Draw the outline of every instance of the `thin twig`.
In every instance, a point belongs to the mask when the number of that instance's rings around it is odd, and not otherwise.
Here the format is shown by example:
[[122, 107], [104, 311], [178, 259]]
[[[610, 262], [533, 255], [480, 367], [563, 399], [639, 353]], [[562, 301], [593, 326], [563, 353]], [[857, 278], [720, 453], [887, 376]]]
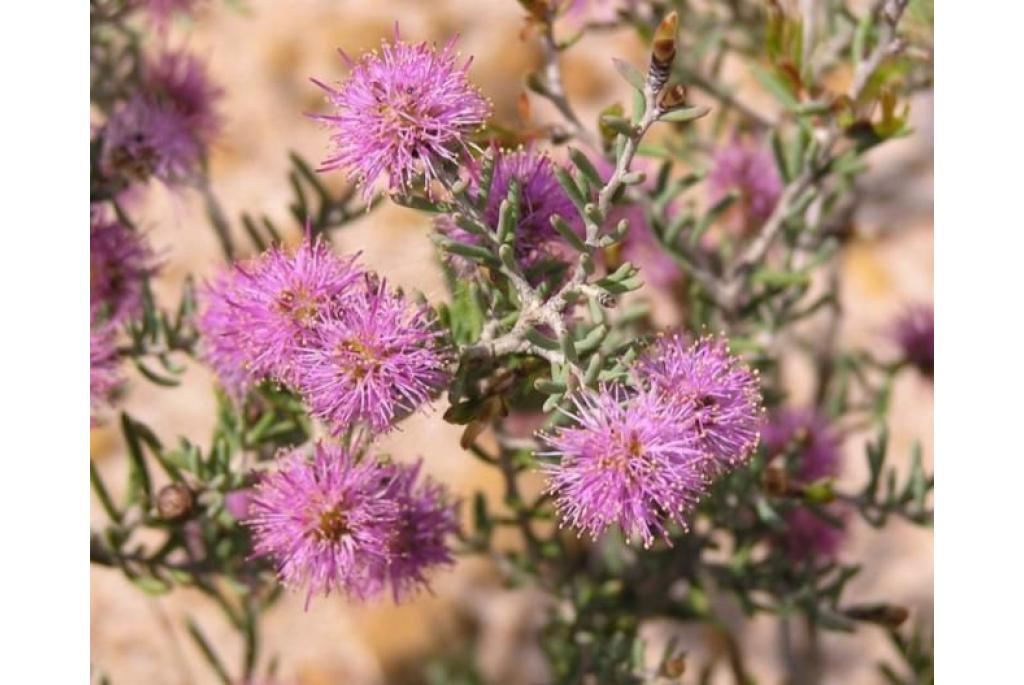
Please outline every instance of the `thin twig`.
[[[546, 21], [542, 22], [541, 39], [541, 44], [544, 56], [544, 89], [537, 92], [554, 105], [569, 125], [574, 137], [591, 146], [596, 145], [596, 137], [582, 123], [569, 102], [565, 90], [559, 62], [560, 51], [553, 34], [553, 16], [550, 16]], [[550, 11], [554, 15], [553, 6]]]

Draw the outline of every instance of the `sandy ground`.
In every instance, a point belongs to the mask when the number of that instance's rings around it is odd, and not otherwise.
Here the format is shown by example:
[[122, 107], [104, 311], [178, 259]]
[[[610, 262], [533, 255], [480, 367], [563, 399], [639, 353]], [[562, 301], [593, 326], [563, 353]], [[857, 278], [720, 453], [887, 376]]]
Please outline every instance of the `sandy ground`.
[[[295, 149], [313, 161], [322, 155], [326, 134], [300, 113], [318, 108], [322, 98], [307, 76], [335, 80], [345, 73], [333, 48], [343, 46], [351, 54], [374, 46], [398, 18], [406, 36], [440, 38], [461, 32], [463, 53], [474, 55], [473, 78], [494, 101], [498, 116], [513, 120], [518, 85], [537, 60], [536, 50], [519, 42], [520, 12], [516, 3], [491, 0], [336, 2], [323, 0], [252, 1], [246, 14], [212, 3], [196, 26], [174, 37], [208, 59], [214, 76], [228, 89], [224, 104], [227, 127], [212, 160], [214, 187], [231, 215], [265, 213], [287, 226], [287, 152]], [[286, 598], [267, 616], [264, 639], [269, 651], [279, 653], [283, 680], [308, 685], [339, 683], [366, 685], [399, 681], [420, 669], [430, 653], [460, 650], [472, 625], [480, 629], [477, 664], [489, 683], [544, 683], [544, 666], [531, 637], [543, 614], [529, 591], [502, 589], [492, 569], [480, 561], [466, 561], [435, 579], [435, 594], [401, 607], [382, 604], [354, 608], [340, 599], [317, 602], [306, 613], [301, 598]], [[860, 237], [843, 256], [844, 344], [887, 349], [882, 330], [905, 303], [932, 299], [931, 102], [914, 102], [915, 136], [878, 153], [865, 187], [871, 199], [856, 218]], [[143, 595], [113, 572], [93, 569], [92, 573], [92, 652], [94, 665], [110, 675], [114, 684], [172, 685], [216, 682], [181, 629], [185, 615], [194, 616], [229, 660], [240, 657], [240, 644], [217, 611], [200, 596], [186, 591], [156, 599]], [[866, 569], [850, 588], [850, 600], [885, 599], [910, 606], [915, 614], [930, 622], [932, 595], [932, 535], [896, 524], [880, 533], [859, 525], [842, 557], [866, 561]], [[428, 236], [429, 218], [388, 205], [341, 232], [336, 242], [341, 251], [363, 250], [365, 262], [399, 284], [440, 300], [445, 294]], [[203, 217], [198, 197], [153, 188], [142, 197], [139, 214], [166, 262], [157, 295], [173, 302], [186, 274], [210, 275], [221, 261], [216, 243]], [[429, 471], [460, 493], [497, 492], [498, 480], [458, 448], [458, 430], [433, 416], [415, 416], [382, 447], [404, 460], [423, 454]], [[212, 428], [211, 376], [204, 368], [190, 368], [180, 389], [166, 391], [135, 379], [125, 406], [168, 441], [181, 434], [203, 443]], [[608, 59], [611, 55], [639, 58], [643, 51], [630, 35], [585, 39], [564, 63], [568, 85], [591, 122], [599, 106], [623, 95]], [[908, 455], [914, 438], [921, 438], [929, 466], [932, 453], [932, 390], [930, 382], [908, 373], [900, 378], [894, 394], [892, 454]], [[829, 636], [824, 643], [831, 667], [825, 682], [877, 683], [874, 667], [889, 649], [875, 631], [863, 629], [853, 636]], [[781, 682], [774, 631], [768, 621], [756, 621], [743, 636], [763, 683]], [[92, 432], [92, 453], [112, 482], [123, 482], [123, 447], [116, 431], [105, 427]], [[863, 440], [850, 439], [848, 479], [859, 481]], [[683, 631], [691, 654], [698, 660], [705, 636]], [[797, 395], [805, 383], [806, 371], [796, 366], [786, 370]], [[662, 640], [671, 628], [656, 624], [646, 628], [653, 641]], [[535, 103], [536, 118], [547, 116], [543, 105]]]

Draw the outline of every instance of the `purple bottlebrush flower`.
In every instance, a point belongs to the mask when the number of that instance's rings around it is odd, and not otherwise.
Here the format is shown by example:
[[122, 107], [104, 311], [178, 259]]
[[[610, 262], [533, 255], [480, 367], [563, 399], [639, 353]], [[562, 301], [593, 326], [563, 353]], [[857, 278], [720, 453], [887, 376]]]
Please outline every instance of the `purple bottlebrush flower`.
[[707, 454], [714, 469], [719, 472], [731, 469], [748, 458], [757, 446], [763, 413], [757, 374], [729, 353], [726, 339], [707, 337], [689, 343], [683, 335], [661, 336], [637, 363], [639, 380], [679, 402], [690, 405], [700, 446]]
[[907, 309], [894, 326], [892, 336], [899, 346], [904, 360], [917, 368], [924, 374], [930, 378], [934, 376], [934, 308], [930, 305], [918, 305]]
[[442, 332], [435, 326], [429, 307], [413, 305], [399, 294], [388, 290], [387, 283], [367, 274], [364, 287], [343, 306], [333, 309], [329, 315], [318, 320], [317, 336], [303, 345], [297, 356], [297, 384], [313, 415], [327, 422], [336, 435], [360, 423], [375, 432], [388, 430], [398, 418], [414, 411], [443, 386], [447, 379], [449, 359], [441, 344]]
[[560, 457], [559, 462], [544, 467], [549, 479], [548, 491], [554, 493], [562, 522], [596, 537], [612, 524], [618, 524], [628, 539], [639, 537], [649, 547], [657, 534], [668, 541], [666, 518], [685, 528], [684, 513], [693, 507], [708, 485], [706, 458], [699, 446], [689, 404], [668, 402], [663, 395], [647, 389], [630, 397], [615, 388], [605, 387], [598, 391], [584, 391], [574, 398], [575, 412], [569, 414], [575, 424], [541, 436], [550, 448], [546, 455]]
[[114, 395], [123, 382], [119, 369], [119, 361], [116, 345], [116, 330], [112, 323], [94, 324], [90, 331], [90, 406], [94, 424], [96, 413], [110, 403]]
[[251, 510], [252, 499], [254, 495], [254, 488], [246, 487], [233, 490], [226, 493], [224, 497], [224, 508], [236, 521], [243, 521], [249, 518]]
[[105, 321], [118, 323], [126, 319], [137, 317], [141, 312], [144, 281], [155, 272], [153, 253], [143, 236], [118, 222], [106, 220], [94, 213], [90, 228], [90, 305], [93, 312]]
[[333, 149], [319, 170], [345, 169], [351, 179], [362, 185], [365, 197], [372, 195], [377, 179], [384, 174], [390, 192], [405, 193], [418, 176], [423, 175], [425, 188], [430, 180], [439, 177], [442, 165], [455, 163], [468, 146], [465, 136], [482, 125], [490, 113], [491, 105], [468, 80], [469, 61], [458, 67], [454, 38], [440, 50], [425, 43], [411, 44], [400, 41], [396, 28], [394, 40], [390, 43], [383, 41], [380, 50], [364, 54], [356, 63], [341, 53], [351, 70], [348, 78], [336, 89], [314, 80], [326, 93], [335, 110], [333, 114], [313, 116], [331, 126]]
[[[515, 241], [515, 254], [518, 262], [525, 270], [533, 267], [546, 258], [559, 258], [558, 250], [565, 242], [551, 224], [551, 217], [558, 214], [581, 235], [583, 230], [576, 208], [557, 180], [554, 164], [547, 155], [530, 148], [511, 152], [495, 150], [493, 173], [483, 217], [486, 227], [495, 232], [498, 228], [501, 202], [506, 199], [513, 180], [519, 185], [519, 218], [514, 229]], [[459, 227], [447, 216], [441, 216], [437, 223], [438, 229], [446, 236], [461, 243], [481, 245], [484, 239]], [[460, 257], [452, 257], [453, 265], [462, 273], [470, 272], [473, 264]], [[474, 169], [469, 192], [475, 196], [479, 193], [479, 170]]]
[[394, 601], [398, 603], [423, 588], [430, 589], [426, 573], [434, 567], [452, 565], [454, 561], [448, 545], [448, 538], [457, 532], [458, 524], [455, 505], [449, 502], [445, 488], [427, 477], [417, 484], [423, 460], [418, 460], [414, 465], [396, 466], [390, 494], [399, 505], [399, 518], [389, 545], [391, 557], [383, 575], [390, 584]]
[[825, 509], [829, 516], [834, 518], [839, 525], [833, 523], [805, 507], [799, 506], [784, 514], [783, 519], [786, 528], [777, 537], [777, 543], [793, 561], [803, 561], [821, 557], [834, 559], [846, 537], [845, 523], [849, 512], [834, 503]]
[[190, 133], [181, 116], [165, 103], [159, 103], [139, 94], [122, 103], [114, 112], [103, 129], [103, 147], [101, 155], [101, 165], [106, 175], [129, 182], [144, 182], [153, 176], [171, 185], [190, 177], [199, 166], [203, 151]]
[[279, 468], [256, 485], [250, 505], [251, 515], [245, 522], [253, 532], [255, 554], [273, 558], [281, 582], [290, 589], [307, 588], [307, 604], [314, 594], [328, 595], [335, 590], [361, 600], [378, 592], [382, 585], [381, 573], [389, 561], [389, 542], [394, 535], [400, 512], [396, 500], [388, 495], [391, 479], [387, 469], [368, 457], [359, 461], [341, 446], [320, 443], [315, 446], [312, 461], [300, 449], [281, 458]]
[[203, 0], [144, 0], [143, 5], [149, 19], [160, 33], [165, 33], [175, 15], [189, 15], [193, 13], [196, 7]]
[[[841, 468], [840, 441], [826, 418], [812, 409], [782, 409], [774, 414], [761, 434], [768, 461], [781, 457], [786, 458], [786, 468], [796, 483], [805, 485], [821, 479], [838, 476]], [[833, 557], [845, 537], [844, 527], [834, 525], [806, 507], [798, 506], [783, 516], [787, 528], [775, 538], [780, 547], [794, 560], [805, 560], [816, 556]], [[825, 507], [826, 512], [841, 523], [845, 521], [847, 511], [836, 502]]]
[[730, 143], [718, 149], [714, 154], [708, 179], [709, 199], [714, 204], [733, 191], [739, 192], [739, 199], [733, 207], [731, 225], [736, 232], [748, 232], [768, 218], [774, 209], [782, 190], [782, 185], [772, 152], [754, 141], [735, 138]]
[[237, 264], [233, 269], [224, 271], [216, 275], [213, 280], [204, 284], [199, 293], [199, 312], [196, 322], [202, 341], [201, 357], [213, 368], [222, 386], [235, 397], [242, 397], [259, 378], [252, 369], [250, 349], [246, 342], [249, 330], [248, 320], [240, 295], [235, 291], [243, 266]]
[[801, 409], [785, 408], [775, 412], [762, 430], [761, 439], [768, 461], [783, 456], [786, 460], [787, 469], [798, 482], [806, 484], [820, 479], [839, 475], [841, 463], [840, 440], [827, 419], [814, 409]]
[[355, 265], [355, 256], [344, 258], [335, 255], [324, 242], [306, 240], [292, 252], [273, 247], [255, 260], [234, 266], [203, 289], [198, 327], [204, 338], [206, 358], [217, 371], [226, 387], [242, 390], [250, 382], [269, 377], [284, 383], [293, 383], [298, 353], [316, 339], [318, 325], [335, 309], [345, 309], [345, 302], [354, 295], [362, 273]]
[[181, 116], [195, 139], [205, 148], [211, 143], [221, 126], [221, 118], [215, 108], [224, 91], [210, 80], [205, 64], [194, 55], [181, 51], [169, 51], [146, 63], [144, 67], [143, 80], [145, 90], [151, 98], [165, 103]]
[[186, 181], [194, 177], [199, 170], [208, 147], [220, 123], [213, 107], [222, 91], [210, 82], [200, 61], [184, 53], [167, 53], [144, 65], [141, 90], [120, 105], [113, 113], [103, 129], [103, 145], [101, 164], [105, 174], [130, 181], [143, 181], [152, 176], [168, 184]]

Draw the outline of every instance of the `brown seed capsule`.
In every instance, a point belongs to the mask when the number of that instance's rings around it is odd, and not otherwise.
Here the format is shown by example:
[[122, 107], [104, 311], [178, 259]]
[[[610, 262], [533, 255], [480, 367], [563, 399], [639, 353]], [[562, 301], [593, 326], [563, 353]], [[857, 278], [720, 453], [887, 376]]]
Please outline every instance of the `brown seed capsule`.
[[686, 669], [686, 662], [684, 656], [676, 656], [669, 659], [664, 663], [663, 670], [663, 675], [668, 678], [672, 678], [677, 679], [682, 677]]
[[173, 483], [165, 486], [158, 492], [156, 504], [158, 513], [161, 519], [168, 521], [178, 520], [187, 516], [192, 510], [194, 502], [193, 493], [182, 483]]

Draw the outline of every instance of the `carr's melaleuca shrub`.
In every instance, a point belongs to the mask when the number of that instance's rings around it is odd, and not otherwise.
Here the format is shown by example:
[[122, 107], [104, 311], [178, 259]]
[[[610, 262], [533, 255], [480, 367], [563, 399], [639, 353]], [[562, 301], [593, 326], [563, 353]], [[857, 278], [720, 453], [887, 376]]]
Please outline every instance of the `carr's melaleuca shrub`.
[[[229, 664], [195, 620], [187, 631], [222, 682], [273, 682], [259, 629], [260, 616], [287, 590], [304, 602], [412, 602], [468, 556], [485, 558], [506, 582], [545, 593], [542, 682], [641, 683], [679, 677], [687, 662], [671, 645], [657, 662], [640, 638], [642, 625], [664, 619], [709, 625], [718, 642], [682, 645], [695, 659], [712, 658], [727, 643], [737, 680], [747, 680], [739, 644], [714, 609], [728, 603], [787, 622], [800, 614], [812, 635], [869, 622], [896, 631], [908, 611], [879, 596], [853, 602], [846, 585], [864, 565], [848, 542], [856, 519], [880, 529], [894, 519], [931, 526], [930, 477], [918, 446], [899, 470], [890, 466], [889, 405], [904, 369], [934, 375], [933, 308], [911, 306], [878, 337], [889, 354], [857, 349], [837, 334], [804, 341], [803, 322], [842, 332], [841, 258], [864, 187], [858, 182], [873, 149], [908, 133], [907, 102], [931, 77], [928, 13], [892, 0], [869, 12], [858, 3], [825, 3], [813, 25], [785, 2], [725, 12], [718, 2], [687, 4], [683, 17], [655, 2], [518, 0], [524, 21], [506, 29], [534, 55], [530, 74], [508, 73], [508, 83], [476, 83], [455, 39], [406, 41], [397, 30], [375, 50], [342, 59], [348, 72], [335, 84], [313, 81], [327, 100], [311, 117], [325, 129], [319, 168], [293, 152], [286, 180], [292, 224], [221, 205], [208, 160], [228, 119], [219, 111], [223, 90], [176, 32], [202, 19], [201, 0], [105, 1], [91, 4], [90, 416], [97, 427], [117, 408], [129, 460], [127, 493], [114, 492], [95, 463], [91, 483], [110, 524], [91, 534], [92, 559], [154, 595], [187, 585], [210, 596], [245, 642], [245, 659]], [[400, 275], [374, 271], [340, 232], [384, 202], [421, 212], [420, 231], [402, 239], [433, 242], [448, 293], [399, 288]], [[151, 222], [136, 215], [152, 187], [205, 208], [224, 262], [182, 281], [177, 303], [155, 295], [152, 280], [177, 254], [149, 244]], [[171, 392], [188, 368], [209, 367], [216, 405], [210, 441], [171, 440], [133, 416], [133, 386], [149, 381]], [[627, 98], [600, 92], [597, 115], [581, 105], [565, 70], [577, 40], [605, 29], [637, 34], [648, 55], [636, 65], [609, 54]], [[395, 460], [381, 449], [413, 414], [459, 426], [461, 439], [427, 444], [424, 459]], [[436, 473], [440, 458], [493, 470], [500, 497], [475, 492], [464, 503]], [[904, 670], [930, 683], [930, 656], [901, 632], [893, 633]], [[734, 84], [713, 69], [728, 51], [758, 78]], [[863, 485], [837, 480], [861, 447], [866, 457]], [[518, 116], [496, 115], [484, 91], [514, 95]], [[802, 356], [813, 392], [790, 382], [785, 368]], [[477, 680], [440, 662], [437, 682]], [[818, 672], [787, 646], [792, 672]], [[177, 226], [183, 243], [198, 226]]]

